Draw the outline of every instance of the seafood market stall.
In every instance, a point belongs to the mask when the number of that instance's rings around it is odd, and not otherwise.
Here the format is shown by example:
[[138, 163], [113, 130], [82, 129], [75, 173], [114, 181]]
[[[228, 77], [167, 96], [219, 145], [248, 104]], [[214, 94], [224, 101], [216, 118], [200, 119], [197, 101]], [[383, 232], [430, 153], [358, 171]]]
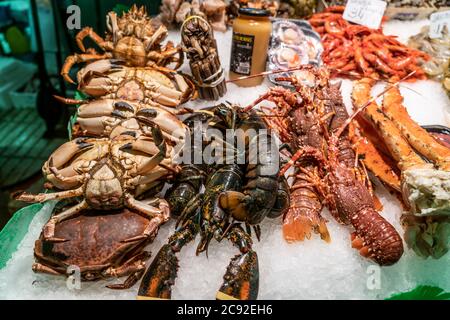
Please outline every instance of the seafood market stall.
[[[42, 169], [54, 189], [41, 195], [17, 194], [19, 200], [35, 203], [19, 211], [0, 234], [0, 299], [122, 299], [151, 298], [193, 299], [384, 299], [415, 289], [420, 299], [420, 286], [431, 286], [450, 293], [450, 221], [448, 216], [450, 197], [450, 153], [449, 149], [450, 103], [448, 90], [448, 32], [433, 42], [422, 29], [430, 25], [430, 19], [407, 21], [387, 20], [378, 31], [342, 19], [344, 8], [328, 8], [303, 20], [278, 18], [270, 22], [267, 13], [240, 10], [239, 33], [221, 23], [224, 17], [197, 13], [179, 21], [176, 28], [147, 39], [146, 47], [155, 51], [144, 62], [122, 63], [119, 59], [136, 58], [125, 49], [127, 39], [94, 34], [90, 28], [80, 33], [93, 39], [106, 54], [86, 50], [67, 59], [62, 74], [66, 80], [83, 84], [74, 98], [59, 97], [67, 103], [80, 105], [71, 130], [71, 140], [58, 149]], [[288, 150], [276, 149], [281, 158], [275, 173], [261, 173], [261, 165], [237, 167], [223, 165], [211, 173], [201, 165], [174, 163], [170, 157], [180, 139], [202, 130], [194, 120], [215, 128], [270, 128], [280, 145], [290, 144]], [[270, 28], [270, 43], [248, 27], [247, 18]], [[120, 181], [120, 193], [103, 194], [100, 181]], [[262, 66], [248, 56], [249, 43], [259, 52], [269, 52]], [[106, 20], [112, 34], [124, 21], [110, 13]], [[153, 183], [163, 178], [170, 183], [153, 193]], [[127, 14], [142, 18], [146, 13], [134, 6]], [[88, 62], [78, 74], [69, 70], [77, 64]], [[101, 81], [110, 72], [107, 90]], [[123, 40], [123, 51], [113, 44]], [[431, 56], [441, 48], [444, 52], [437, 57]], [[119, 198], [125, 205], [114, 207]], [[144, 65], [152, 71], [140, 73]], [[71, 268], [87, 263], [87, 268]], [[203, 151], [192, 147], [193, 154]], [[123, 155], [134, 150], [133, 157]], [[231, 177], [241, 175], [239, 182]]]

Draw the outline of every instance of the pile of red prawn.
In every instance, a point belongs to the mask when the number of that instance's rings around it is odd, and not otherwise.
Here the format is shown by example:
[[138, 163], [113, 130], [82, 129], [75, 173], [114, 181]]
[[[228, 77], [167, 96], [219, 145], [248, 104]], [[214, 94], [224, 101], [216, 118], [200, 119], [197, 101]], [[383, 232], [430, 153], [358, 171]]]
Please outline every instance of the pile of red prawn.
[[335, 76], [349, 76], [358, 78], [365, 77], [376, 79], [388, 79], [395, 75], [401, 78], [415, 70], [414, 76], [409, 80], [426, 79], [425, 73], [419, 65], [421, 60], [429, 60], [429, 56], [421, 51], [407, 47], [398, 41], [395, 36], [384, 35], [381, 27], [377, 30], [348, 22], [343, 18], [344, 6], [328, 7], [324, 12], [315, 14], [310, 18], [309, 22], [321, 36], [324, 49], [322, 60], [332, 71]]

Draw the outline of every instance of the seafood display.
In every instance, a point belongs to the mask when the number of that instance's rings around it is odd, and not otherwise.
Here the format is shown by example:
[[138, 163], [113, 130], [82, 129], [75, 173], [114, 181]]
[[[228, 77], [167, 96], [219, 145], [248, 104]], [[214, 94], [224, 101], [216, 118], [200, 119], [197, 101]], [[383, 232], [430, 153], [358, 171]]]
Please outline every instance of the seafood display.
[[[410, 208], [403, 219], [406, 230], [405, 238], [408, 244], [419, 256], [439, 258], [448, 251], [449, 219], [449, 207], [450, 201], [448, 189], [450, 178], [450, 149], [440, 143], [424, 129], [411, 119], [406, 109], [403, 105], [403, 99], [398, 88], [394, 87], [386, 92], [381, 109], [373, 100], [365, 109], [364, 116], [368, 118], [381, 135], [398, 167], [401, 171], [401, 190], [405, 201]], [[370, 90], [373, 83], [373, 79], [361, 79], [354, 84], [352, 96], [355, 107], [359, 108], [371, 100]], [[429, 159], [430, 163], [423, 159]]]
[[[292, 240], [300, 240], [310, 236], [311, 230], [319, 233], [324, 240], [329, 241], [329, 236], [323, 219], [320, 215], [321, 207], [318, 198], [324, 199], [332, 214], [338, 222], [352, 225], [355, 231], [352, 235], [352, 246], [358, 249], [360, 254], [373, 260], [380, 265], [391, 265], [398, 261], [403, 253], [402, 239], [393, 226], [377, 212], [368, 180], [355, 162], [355, 155], [347, 134], [348, 116], [339, 91], [339, 87], [328, 82], [329, 75], [326, 70], [309, 66], [304, 68], [304, 78], [293, 77], [278, 79], [289, 82], [294, 86], [295, 91], [275, 87], [258, 99], [256, 103], [266, 100], [276, 103], [276, 110], [267, 110], [266, 122], [279, 132], [281, 140], [290, 146], [290, 159], [287, 165], [282, 168], [281, 173], [285, 173], [292, 166], [297, 169], [292, 175], [294, 182], [291, 188], [291, 205], [285, 219], [284, 225], [285, 235]], [[295, 235], [295, 230], [299, 230], [299, 236]], [[273, 120], [275, 115], [280, 121]]]
[[[32, 272], [71, 278], [74, 266], [81, 281], [100, 281], [74, 296], [93, 296], [100, 287], [125, 291], [105, 290], [105, 297], [149, 299], [196, 298], [209, 296], [212, 284], [217, 300], [255, 300], [259, 296], [282, 298], [304, 297], [298, 288], [335, 287], [334, 281], [350, 274], [363, 291], [348, 290], [352, 299], [372, 290], [359, 273], [399, 263], [393, 268], [383, 268], [383, 285], [391, 294], [397, 284], [415, 286], [415, 274], [398, 280], [398, 270], [416, 271], [425, 267], [407, 269], [423, 258], [431, 258], [422, 265], [444, 266], [450, 246], [450, 131], [448, 123], [450, 88], [450, 33], [445, 26], [441, 39], [428, 37], [433, 21], [406, 42], [401, 42], [425, 24], [411, 22], [412, 30], [393, 30], [405, 22], [387, 22], [393, 15], [387, 11], [378, 30], [344, 20], [345, 1], [283, 0], [162, 0], [158, 13], [136, 5], [120, 14], [123, 4], [106, 13], [106, 34], [101, 35], [88, 26], [74, 34], [77, 53], [70, 53], [58, 72], [70, 88], [54, 98], [63, 105], [72, 105], [75, 111], [68, 124], [69, 138], [41, 162], [44, 185], [23, 190], [10, 189], [11, 198], [26, 203], [50, 203], [26, 209], [40, 214], [27, 238], [34, 240], [18, 247], [29, 252], [11, 257], [25, 262], [30, 276], [19, 284], [35, 281], [32, 295], [52, 285], [38, 286], [41, 279]], [[404, 1], [388, 0], [389, 10], [424, 5], [429, 12], [444, 8], [448, 1]], [[383, 297], [377, 290], [366, 297]], [[288, 275], [297, 272], [294, 283]], [[0, 293], [5, 286], [0, 276]], [[183, 261], [191, 270], [185, 271]]]
[[420, 66], [422, 60], [426, 61], [430, 59], [426, 53], [408, 47], [399, 42], [396, 37], [384, 35], [382, 29], [376, 30], [348, 22], [342, 16], [345, 7], [329, 7], [322, 13], [314, 14], [309, 21], [314, 28], [321, 36], [324, 49], [322, 60], [332, 71], [334, 76], [353, 77], [369, 77], [375, 79], [388, 79], [395, 75], [401, 78], [415, 70], [414, 76], [409, 78], [410, 81], [417, 79], [425, 79], [425, 72]]
[[[168, 34], [167, 28], [162, 25], [156, 29], [154, 28], [151, 20], [148, 16], [144, 7], [138, 8], [135, 4], [129, 11], [125, 13], [120, 17], [113, 11], [109, 12], [106, 18], [107, 32], [105, 39], [101, 37], [90, 27], [86, 27], [79, 32], [76, 37], [76, 42], [82, 53], [68, 56], [62, 69], [61, 74], [67, 82], [74, 83], [68, 74], [74, 64], [99, 60], [110, 59], [118, 59], [124, 61], [130, 66], [140, 67], [149, 66], [158, 66], [165, 67], [175, 63], [174, 69], [177, 69], [183, 62], [183, 54], [180, 46], [175, 47], [173, 43], [169, 41], [163, 46], [162, 43]], [[97, 45], [102, 49], [103, 53], [99, 53], [93, 48], [85, 48], [83, 41], [87, 36]]]
[[225, 74], [219, 59], [216, 40], [214, 38], [213, 31], [208, 21], [199, 16], [188, 16], [181, 28], [183, 48], [187, 55], [190, 63], [190, 68], [198, 88], [200, 98], [207, 100], [216, 100], [223, 96], [226, 92]]
[[422, 28], [420, 33], [409, 38], [408, 42], [408, 46], [424, 52], [430, 56], [430, 59], [422, 64], [422, 68], [429, 77], [441, 80], [444, 78], [445, 73], [449, 66], [450, 60], [450, 31], [445, 27], [441, 38], [437, 38], [433, 39], [429, 37], [429, 25]]
[[[239, 165], [237, 160], [231, 163], [219, 164], [209, 168], [207, 178], [204, 174], [205, 167], [187, 166], [185, 170], [193, 170], [202, 174], [196, 174], [195, 185], [191, 185], [193, 191], [188, 194], [190, 199], [179, 215], [177, 224], [179, 227], [169, 239], [168, 243], [162, 247], [143, 277], [139, 291], [139, 298], [149, 298], [170, 299], [172, 286], [177, 276], [178, 262], [177, 253], [199, 233], [201, 238], [195, 253], [207, 252], [212, 239], [219, 241], [227, 239], [239, 249], [240, 253], [233, 258], [227, 268], [223, 283], [217, 294], [216, 299], [256, 299], [258, 293], [259, 281], [258, 260], [256, 252], [252, 250], [251, 228], [252, 226], [259, 240], [260, 234], [259, 224], [266, 217], [274, 218], [282, 215], [289, 204], [284, 178], [279, 178], [278, 149], [270, 146], [266, 150], [262, 159], [256, 155], [251, 146], [262, 139], [271, 145], [271, 139], [267, 132], [253, 136], [248, 135], [249, 130], [267, 128], [264, 123], [254, 111], [246, 112], [235, 106], [221, 104], [210, 110], [216, 119], [212, 122], [206, 116], [207, 125], [225, 129], [241, 129], [235, 133], [244, 135], [245, 149], [232, 154], [236, 157], [245, 157], [245, 165]], [[205, 192], [198, 195], [199, 185], [205, 180]]]

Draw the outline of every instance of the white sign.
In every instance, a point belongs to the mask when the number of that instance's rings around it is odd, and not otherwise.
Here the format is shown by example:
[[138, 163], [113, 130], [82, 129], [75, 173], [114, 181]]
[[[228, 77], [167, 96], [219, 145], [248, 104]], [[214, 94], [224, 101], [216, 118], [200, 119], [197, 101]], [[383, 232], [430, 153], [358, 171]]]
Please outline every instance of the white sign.
[[378, 29], [380, 26], [387, 4], [385, 1], [377, 0], [348, 0], [344, 11], [343, 18], [348, 21], [358, 24], [363, 25], [369, 28]]
[[450, 9], [449, 11], [439, 12], [434, 13], [430, 15], [430, 25], [429, 34], [430, 38], [438, 38], [442, 37], [442, 33], [445, 25], [447, 26], [447, 31], [449, 31], [450, 33]]

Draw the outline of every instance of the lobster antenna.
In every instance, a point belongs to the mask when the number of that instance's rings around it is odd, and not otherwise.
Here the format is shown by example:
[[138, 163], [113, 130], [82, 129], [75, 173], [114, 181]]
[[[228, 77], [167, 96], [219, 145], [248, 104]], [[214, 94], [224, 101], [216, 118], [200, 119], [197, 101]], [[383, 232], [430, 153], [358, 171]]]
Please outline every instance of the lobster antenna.
[[290, 72], [305, 69], [313, 67], [309, 65], [300, 65], [300, 66], [284, 69], [279, 69], [267, 71], [252, 75], [239, 77], [235, 79], [232, 79], [226, 80], [226, 83], [230, 83], [252, 78], [261, 77], [267, 75], [281, 73]]
[[335, 136], [338, 137], [341, 135], [346, 128], [353, 120], [356, 116], [368, 106], [374, 102], [377, 99], [382, 96], [391, 89], [399, 85], [401, 81], [403, 81], [407, 79], [416, 73], [416, 69], [401, 79], [392, 84], [388, 85], [382, 92], [368, 100], [368, 101], [354, 112], [343, 124], [336, 132]]

